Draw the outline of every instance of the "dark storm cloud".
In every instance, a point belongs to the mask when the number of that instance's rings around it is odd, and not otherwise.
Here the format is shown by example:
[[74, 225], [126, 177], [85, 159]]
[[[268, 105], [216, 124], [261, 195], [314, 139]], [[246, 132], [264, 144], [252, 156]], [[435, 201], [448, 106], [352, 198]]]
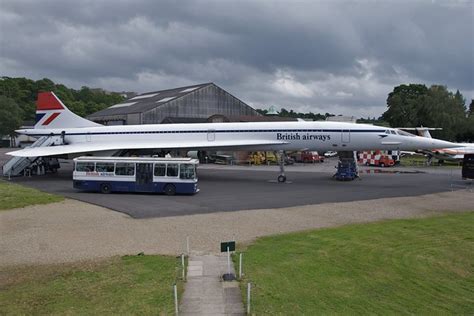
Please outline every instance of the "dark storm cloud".
[[273, 105], [305, 111], [315, 111], [374, 116], [384, 111], [386, 95], [399, 83], [413, 82], [446, 84], [451, 89], [459, 89], [470, 99], [474, 90], [473, 5], [470, 1], [293, 1], [51, 1], [3, 1], [0, 7], [0, 74], [9, 76], [46, 77], [78, 87], [83, 85], [98, 86], [112, 90], [148, 91], [188, 84], [213, 81], [242, 99], [258, 107]]

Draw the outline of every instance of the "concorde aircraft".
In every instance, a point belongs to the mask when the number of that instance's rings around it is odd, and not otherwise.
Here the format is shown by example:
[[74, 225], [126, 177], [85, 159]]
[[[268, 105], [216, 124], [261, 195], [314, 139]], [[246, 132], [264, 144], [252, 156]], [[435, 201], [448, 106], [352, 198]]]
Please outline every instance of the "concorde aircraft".
[[[329, 151], [359, 151], [379, 149], [388, 150], [431, 150], [439, 148], [455, 147], [455, 144], [437, 139], [421, 137], [396, 129], [363, 124], [321, 121], [308, 122], [302, 121], [290, 122], [211, 123], [104, 126], [78, 116], [70, 111], [53, 92], [43, 92], [38, 94], [36, 117], [37, 121], [33, 129], [16, 130], [17, 133], [37, 137], [48, 138], [50, 146], [38, 147], [31, 147], [7, 153], [12, 156], [29, 157], [87, 154], [99, 154], [106, 151], [110, 152], [128, 149], [156, 149], [171, 150], [176, 149], [199, 150], [222, 150], [275, 151], [279, 152], [304, 150], [324, 152]], [[285, 182], [286, 178], [282, 167], [278, 178], [279, 182]]]

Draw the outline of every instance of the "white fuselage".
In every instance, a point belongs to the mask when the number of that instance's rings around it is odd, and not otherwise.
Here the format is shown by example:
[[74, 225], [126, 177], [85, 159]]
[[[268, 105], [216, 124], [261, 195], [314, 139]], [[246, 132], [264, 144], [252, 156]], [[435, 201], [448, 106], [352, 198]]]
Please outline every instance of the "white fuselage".
[[405, 150], [428, 149], [450, 147], [450, 143], [434, 139], [398, 134], [397, 130], [372, 125], [336, 122], [299, 122], [270, 122], [226, 123], [174, 124], [149, 125], [109, 126], [75, 128], [22, 130], [18, 132], [34, 136], [64, 136], [64, 142], [69, 145], [82, 145], [87, 148], [89, 144], [103, 144], [105, 148], [109, 148], [112, 143], [121, 144], [121, 149], [134, 148], [152, 148], [167, 149], [171, 148], [198, 149], [265, 150], [311, 150], [323, 152], [328, 151], [353, 151], [377, 149]]

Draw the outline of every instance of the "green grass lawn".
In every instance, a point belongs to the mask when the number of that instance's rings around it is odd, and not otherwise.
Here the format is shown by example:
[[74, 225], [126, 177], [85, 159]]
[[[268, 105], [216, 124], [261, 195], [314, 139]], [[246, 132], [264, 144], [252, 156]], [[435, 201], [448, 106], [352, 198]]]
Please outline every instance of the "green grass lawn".
[[244, 267], [245, 277], [241, 284], [244, 294], [247, 282], [253, 282], [252, 303], [253, 313], [257, 315], [371, 314], [474, 314], [474, 212], [425, 219], [399, 220], [368, 224], [362, 224], [263, 238], [248, 247], [244, 255]]
[[[7, 271], [0, 283], [0, 315], [20, 314], [59, 315], [69, 314], [96, 315], [111, 314], [124, 315], [134, 314], [147, 315], [170, 315], [174, 313], [174, 304], [172, 286], [180, 273], [179, 260], [174, 257], [156, 256], [127, 256], [120, 258], [113, 258], [101, 263], [76, 265], [48, 266], [25, 268], [15, 271]], [[183, 284], [179, 284], [181, 292]]]
[[[419, 155], [415, 155], [411, 156], [407, 156], [401, 157], [400, 164], [401, 166], [410, 167], [415, 166], [419, 167], [423, 166], [427, 166], [427, 157]], [[440, 167], [448, 167], [461, 168], [460, 162], [456, 161], [444, 160], [443, 164], [440, 165], [438, 159], [433, 158], [435, 159], [432, 160], [431, 166]]]
[[50, 194], [34, 189], [26, 187], [11, 183], [6, 181], [0, 180], [0, 210], [16, 208], [37, 204], [44, 204], [61, 201], [63, 200], [63, 197]]

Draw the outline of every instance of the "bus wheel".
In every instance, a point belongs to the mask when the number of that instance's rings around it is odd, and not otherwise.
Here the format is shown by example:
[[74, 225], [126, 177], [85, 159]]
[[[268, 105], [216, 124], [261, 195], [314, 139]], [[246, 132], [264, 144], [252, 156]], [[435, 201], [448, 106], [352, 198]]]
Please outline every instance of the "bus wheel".
[[111, 188], [109, 184], [103, 183], [105, 184], [101, 184], [100, 188], [100, 192], [106, 194], [110, 193], [111, 192]]
[[167, 195], [172, 196], [170, 195], [175, 195], [176, 193], [176, 189], [174, 185], [172, 184], [168, 184], [166, 185], [165, 186], [163, 192]]

